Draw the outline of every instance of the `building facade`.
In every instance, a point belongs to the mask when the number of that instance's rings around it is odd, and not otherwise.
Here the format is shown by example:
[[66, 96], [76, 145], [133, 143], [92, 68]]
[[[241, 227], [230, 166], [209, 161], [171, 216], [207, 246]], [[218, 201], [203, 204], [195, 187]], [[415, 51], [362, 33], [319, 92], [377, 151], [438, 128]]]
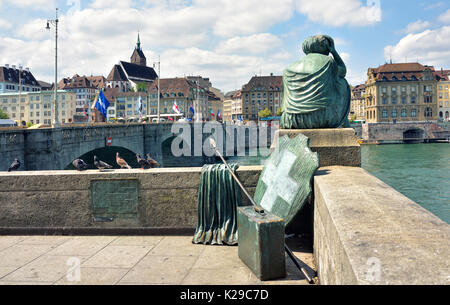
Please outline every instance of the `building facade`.
[[[208, 90], [199, 86], [198, 84], [185, 78], [169, 78], [165, 79], [160, 79], [160, 104], [159, 109], [160, 117], [167, 119], [167, 118], [178, 119], [183, 117], [187, 118], [191, 118], [195, 121], [202, 121], [208, 119], [210, 116], [209, 97]], [[149, 115], [151, 119], [157, 118], [158, 112], [158, 82], [149, 85], [148, 93], [150, 97], [149, 102]], [[173, 109], [173, 105], [176, 103], [181, 114], [177, 114]], [[190, 110], [191, 106], [194, 111], [193, 114]]]
[[97, 87], [93, 85], [89, 79], [85, 76], [74, 75], [73, 77], [69, 78], [65, 78], [61, 80], [58, 84], [58, 89], [76, 93], [76, 112], [75, 121], [80, 122], [87, 121], [87, 116], [89, 111], [89, 107], [93, 104], [95, 98], [98, 91]]
[[273, 115], [275, 115], [281, 106], [282, 100], [282, 76], [275, 76], [272, 74], [269, 76], [256, 76], [252, 77], [248, 84], [244, 85], [241, 90], [242, 110], [242, 118], [246, 121], [258, 121], [258, 113], [262, 110], [268, 108]]
[[226, 122], [231, 122], [232, 120], [232, 105], [233, 101], [232, 99], [233, 95], [238, 91], [230, 91], [232, 92], [227, 92], [224, 97], [223, 106], [223, 121]]
[[438, 105], [438, 121], [450, 121], [450, 70], [442, 70], [442, 69], [436, 73], [440, 81], [437, 83]]
[[[41, 91], [41, 87], [39, 83], [35, 78], [28, 68], [23, 69], [20, 67], [6, 65], [1, 67], [0, 68], [0, 93], [20, 92], [36, 92]], [[20, 81], [21, 86], [18, 85]]]
[[[146, 92], [122, 92], [117, 88], [107, 88], [102, 91], [110, 104], [107, 110], [107, 117], [105, 118], [95, 107], [95, 102], [91, 105], [91, 120], [95, 122], [112, 122], [118, 120], [136, 120], [145, 118], [148, 114], [147, 110], [149, 105], [149, 98]], [[140, 112], [138, 104], [142, 102], [142, 107]], [[96, 101], [98, 98], [98, 93], [95, 100]]]
[[365, 101], [366, 122], [371, 123], [386, 123], [409, 122], [437, 121], [437, 94], [436, 87], [437, 83], [434, 68], [429, 66], [425, 66], [418, 63], [401, 63], [399, 64], [386, 64], [377, 68], [369, 68], [365, 92], [366, 96]]
[[348, 115], [349, 120], [365, 120], [365, 86], [366, 85], [362, 84], [353, 88], [351, 92], [351, 104], [349, 116]]
[[[54, 118], [53, 110], [54, 98], [54, 91], [40, 91], [38, 92], [14, 93], [4, 93], [0, 94], [0, 106], [4, 112], [8, 114], [9, 118], [16, 121], [21, 125], [28, 122], [34, 124], [51, 125]], [[73, 118], [76, 112], [76, 93], [63, 90], [58, 90], [58, 107], [59, 119], [62, 124], [73, 123]]]

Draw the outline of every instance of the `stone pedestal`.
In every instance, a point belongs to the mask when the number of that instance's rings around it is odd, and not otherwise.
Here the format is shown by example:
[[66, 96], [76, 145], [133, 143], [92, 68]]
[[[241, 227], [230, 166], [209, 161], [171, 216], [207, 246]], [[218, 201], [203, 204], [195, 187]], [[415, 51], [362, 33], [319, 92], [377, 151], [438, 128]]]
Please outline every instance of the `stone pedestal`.
[[275, 149], [278, 142], [278, 138], [287, 135], [291, 138], [295, 137], [300, 133], [304, 135], [310, 139], [310, 147], [313, 152], [317, 152], [319, 154], [320, 164], [321, 167], [328, 166], [336, 166], [334, 165], [344, 166], [361, 167], [361, 152], [360, 145], [356, 136], [353, 128], [341, 128], [339, 129], [301, 129], [297, 130], [281, 129], [275, 132], [275, 136], [272, 142], [271, 150]]

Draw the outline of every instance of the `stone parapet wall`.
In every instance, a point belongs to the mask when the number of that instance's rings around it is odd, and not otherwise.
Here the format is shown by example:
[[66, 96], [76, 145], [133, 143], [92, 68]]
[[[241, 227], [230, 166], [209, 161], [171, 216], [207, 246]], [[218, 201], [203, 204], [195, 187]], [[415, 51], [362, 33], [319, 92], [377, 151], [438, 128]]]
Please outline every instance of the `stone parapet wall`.
[[[198, 188], [200, 184], [201, 168], [180, 168], [176, 169], [128, 170], [117, 170], [110, 172], [88, 171], [83, 172], [69, 171], [46, 171], [6, 173], [0, 173], [0, 227], [15, 228], [134, 228], [138, 227], [149, 228], [159, 228], [163, 227], [178, 228], [195, 228], [197, 223], [197, 202]], [[240, 167], [238, 171], [238, 175], [250, 192], [254, 192], [262, 167]], [[114, 215], [112, 221], [103, 219], [94, 220], [97, 216], [94, 211], [101, 212], [101, 207], [96, 209], [93, 197], [101, 199], [106, 197], [105, 202], [112, 206], [106, 207], [110, 212], [106, 213], [107, 219], [112, 210]], [[114, 189], [108, 189], [110, 181], [121, 181]], [[100, 183], [97, 194], [92, 193], [93, 183]], [[134, 197], [132, 192], [137, 192], [137, 202], [127, 202]], [[124, 185], [123, 191], [117, 186]], [[243, 203], [248, 204], [247, 200], [243, 199]], [[132, 185], [137, 185], [135, 191]]]
[[320, 168], [314, 179], [315, 199], [314, 222], [314, 254], [321, 284], [383, 284], [387, 285], [398, 284], [449, 284], [450, 268], [449, 258], [450, 254], [450, 226], [403, 195], [393, 189], [361, 168], [343, 167]]

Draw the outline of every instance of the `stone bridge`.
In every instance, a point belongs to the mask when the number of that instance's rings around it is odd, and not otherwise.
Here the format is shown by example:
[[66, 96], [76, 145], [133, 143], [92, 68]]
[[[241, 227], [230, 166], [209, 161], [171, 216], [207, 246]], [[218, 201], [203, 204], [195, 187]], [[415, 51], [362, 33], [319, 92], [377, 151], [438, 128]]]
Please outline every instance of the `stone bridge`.
[[[71, 164], [73, 160], [95, 150], [107, 148], [107, 139], [111, 138], [111, 149], [122, 148], [134, 153], [145, 154], [149, 153], [165, 167], [180, 166], [202, 166], [207, 158], [200, 148], [200, 156], [196, 147], [196, 156], [194, 150], [195, 145], [202, 147], [203, 141], [212, 134], [205, 124], [182, 124], [191, 129], [188, 133], [188, 138], [184, 137], [188, 145], [188, 149], [192, 152], [191, 156], [184, 156], [175, 158], [170, 154], [171, 144], [177, 134], [172, 132], [173, 124], [131, 124], [127, 125], [111, 124], [73, 126], [60, 128], [34, 129], [6, 129], [0, 130], [0, 171], [6, 171], [16, 157], [22, 162], [21, 170], [62, 170]], [[240, 126], [233, 126], [232, 129], [241, 130], [245, 136], [245, 148], [252, 146], [251, 142], [255, 137], [249, 134], [248, 127]], [[223, 133], [219, 138], [218, 146], [226, 147], [226, 141], [230, 136], [223, 124], [216, 124]], [[267, 142], [266, 147], [270, 147], [270, 142], [272, 130], [267, 131]], [[261, 133], [260, 129], [256, 128], [256, 133]], [[237, 135], [233, 143], [237, 145]], [[236, 130], [235, 135], [240, 132]]]
[[449, 130], [433, 122], [397, 122], [396, 124], [390, 123], [370, 123], [362, 125], [362, 139], [367, 143], [375, 143], [379, 144], [388, 143], [416, 143], [431, 142], [441, 140], [448, 140], [450, 136]]

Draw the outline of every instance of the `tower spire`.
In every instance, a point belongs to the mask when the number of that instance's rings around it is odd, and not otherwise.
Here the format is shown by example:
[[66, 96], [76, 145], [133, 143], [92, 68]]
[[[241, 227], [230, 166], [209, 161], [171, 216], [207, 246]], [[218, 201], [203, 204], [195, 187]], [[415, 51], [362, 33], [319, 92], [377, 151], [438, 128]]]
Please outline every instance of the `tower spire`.
[[140, 37], [139, 30], [138, 33], [138, 37], [137, 44], [136, 48], [139, 50], [141, 50], [141, 46]]

